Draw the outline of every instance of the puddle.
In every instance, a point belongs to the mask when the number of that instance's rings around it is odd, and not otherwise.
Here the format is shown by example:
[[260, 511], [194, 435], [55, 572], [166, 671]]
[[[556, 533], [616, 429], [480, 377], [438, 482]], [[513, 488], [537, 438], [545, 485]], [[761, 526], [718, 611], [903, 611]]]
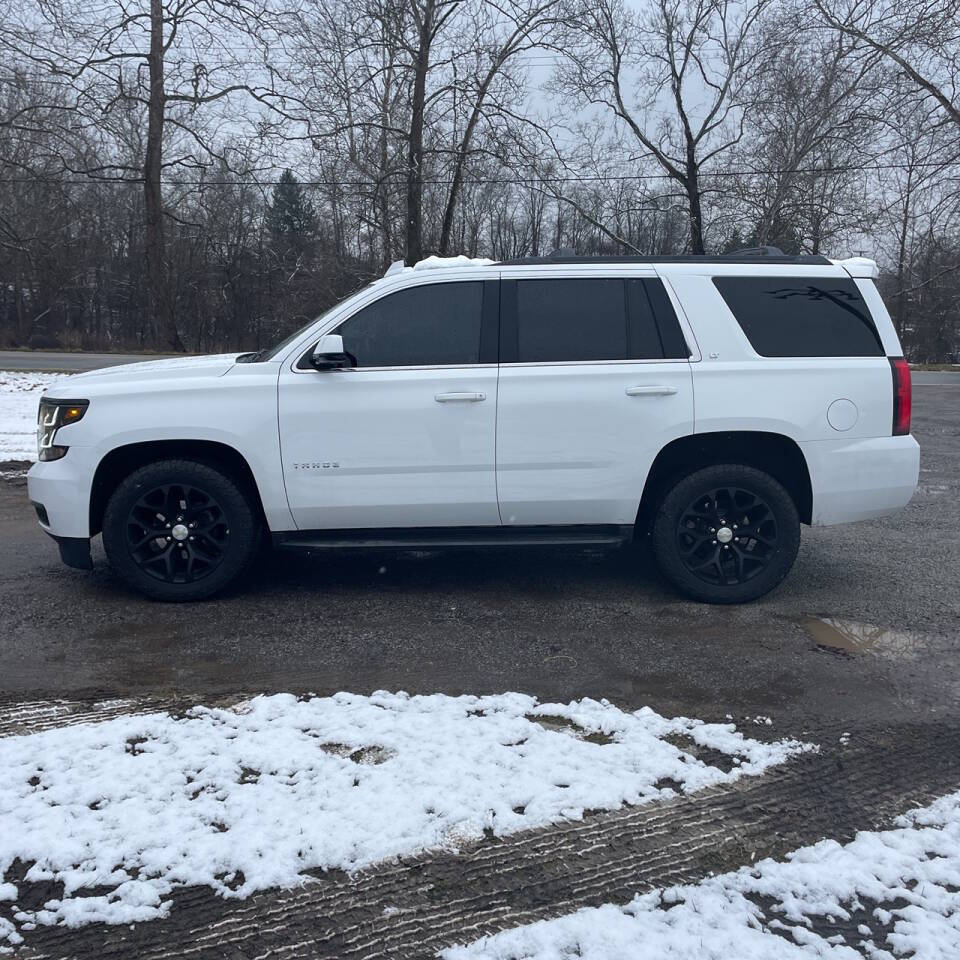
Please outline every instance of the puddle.
[[897, 631], [871, 624], [838, 618], [819, 618], [809, 617], [802, 620], [803, 627], [820, 647], [851, 656], [866, 654], [878, 657], [902, 660], [916, 659], [919, 655], [923, 644], [918, 636], [906, 631]]
[[598, 731], [588, 732], [573, 721], [565, 717], [542, 714], [529, 714], [524, 717], [528, 722], [535, 723], [548, 730], [570, 734], [578, 739], [600, 745], [605, 745], [615, 742], [612, 737]]

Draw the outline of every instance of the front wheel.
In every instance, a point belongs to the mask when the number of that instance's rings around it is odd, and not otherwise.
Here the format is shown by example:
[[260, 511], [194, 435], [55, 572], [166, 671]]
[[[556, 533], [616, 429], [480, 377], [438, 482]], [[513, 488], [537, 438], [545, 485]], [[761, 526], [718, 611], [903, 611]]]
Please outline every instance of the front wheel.
[[652, 533], [653, 549], [661, 571], [679, 590], [698, 600], [713, 603], [737, 603], [751, 601], [769, 592], [783, 580], [795, 562], [800, 540], [799, 517], [793, 499], [778, 481], [760, 470], [743, 465], [723, 464], [702, 468], [680, 479], [665, 495], [655, 515]]
[[244, 572], [258, 551], [260, 527], [257, 514], [243, 488], [232, 477], [210, 465], [192, 460], [165, 460], [149, 464], [134, 471], [119, 484], [107, 503], [103, 523], [103, 544], [112, 568], [131, 586], [152, 598], [170, 601], [200, 600], [219, 592]]

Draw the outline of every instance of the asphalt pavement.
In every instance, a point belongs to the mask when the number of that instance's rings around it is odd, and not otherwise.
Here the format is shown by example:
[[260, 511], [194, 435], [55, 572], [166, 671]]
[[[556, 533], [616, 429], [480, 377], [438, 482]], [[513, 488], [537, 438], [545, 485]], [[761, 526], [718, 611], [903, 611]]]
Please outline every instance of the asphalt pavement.
[[176, 355], [151, 353], [141, 354], [92, 353], [22, 350], [0, 351], [0, 370], [16, 371], [57, 372], [77, 373], [112, 366], [150, 360], [163, 359]]

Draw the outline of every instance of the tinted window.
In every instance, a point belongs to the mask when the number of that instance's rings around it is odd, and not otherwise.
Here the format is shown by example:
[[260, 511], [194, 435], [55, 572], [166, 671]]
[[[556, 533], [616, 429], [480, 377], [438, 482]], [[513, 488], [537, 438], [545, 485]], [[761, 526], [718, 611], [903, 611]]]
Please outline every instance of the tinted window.
[[510, 323], [510, 316], [516, 316], [516, 354], [505, 344], [505, 362], [550, 362], [672, 358], [689, 356], [671, 305], [660, 280], [654, 279], [589, 278], [520, 280], [506, 285], [505, 322]]
[[547, 361], [608, 360], [624, 359], [627, 355], [627, 316], [623, 280], [614, 278], [522, 280], [517, 282], [517, 335], [518, 357], [519, 362]]
[[815, 357], [882, 356], [884, 352], [867, 306], [853, 280], [832, 278], [775, 278], [715, 277], [714, 283], [739, 323], [754, 349], [761, 355], [772, 357]]
[[689, 358], [690, 350], [685, 340], [675, 312], [661, 280], [657, 279], [643, 279], [642, 284], [657, 322], [664, 358]]
[[440, 283], [408, 288], [388, 295], [363, 308], [333, 331], [342, 335], [345, 350], [354, 356], [359, 367], [475, 364], [479, 362], [483, 292], [482, 281]]
[[628, 358], [661, 358], [663, 354], [662, 344], [647, 293], [644, 286], [644, 281], [640, 279], [625, 280], [626, 287], [629, 319], [627, 340]]
[[626, 280], [630, 319], [628, 331], [629, 341], [629, 358], [640, 359], [660, 358], [687, 359], [690, 354], [674, 310], [661, 280], [650, 278]]

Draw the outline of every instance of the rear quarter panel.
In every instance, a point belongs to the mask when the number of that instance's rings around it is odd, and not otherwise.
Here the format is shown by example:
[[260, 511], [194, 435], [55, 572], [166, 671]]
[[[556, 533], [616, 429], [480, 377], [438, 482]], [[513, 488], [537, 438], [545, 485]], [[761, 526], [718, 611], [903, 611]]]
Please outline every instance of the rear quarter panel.
[[[698, 342], [702, 360], [692, 363], [695, 398], [695, 433], [737, 430], [753, 430], [779, 433], [800, 442], [890, 436], [892, 417], [892, 377], [887, 357], [843, 358], [765, 358], [756, 353], [712, 281], [712, 276], [671, 271], [665, 278], [671, 284]], [[836, 430], [828, 419], [828, 409], [837, 400], [850, 400], [857, 408], [857, 421], [845, 430]], [[847, 277], [840, 268], [822, 267], [816, 270], [825, 276]], [[767, 267], [779, 275], [790, 275], [785, 269]], [[724, 273], [732, 272], [730, 267], [721, 267]]]
[[[762, 275], [764, 269], [778, 276], [813, 276], [847, 278], [847, 272], [838, 266], [810, 268], [795, 272], [779, 266], [697, 267], [672, 266], [663, 275], [673, 289], [699, 345], [701, 359], [693, 363], [695, 433], [762, 431], [784, 435], [797, 442], [808, 467], [813, 495], [812, 523], [835, 524], [889, 515], [905, 507], [917, 486], [920, 450], [912, 436], [892, 436], [893, 382], [888, 357], [902, 355], [901, 347], [888, 313], [871, 279], [854, 280], [871, 312], [886, 356], [874, 357], [814, 358], [769, 358], [758, 355], [712, 281], [716, 275]], [[856, 407], [856, 420], [851, 424], [835, 415], [841, 407], [849, 420], [850, 402]], [[830, 406], [840, 401], [832, 417]]]

